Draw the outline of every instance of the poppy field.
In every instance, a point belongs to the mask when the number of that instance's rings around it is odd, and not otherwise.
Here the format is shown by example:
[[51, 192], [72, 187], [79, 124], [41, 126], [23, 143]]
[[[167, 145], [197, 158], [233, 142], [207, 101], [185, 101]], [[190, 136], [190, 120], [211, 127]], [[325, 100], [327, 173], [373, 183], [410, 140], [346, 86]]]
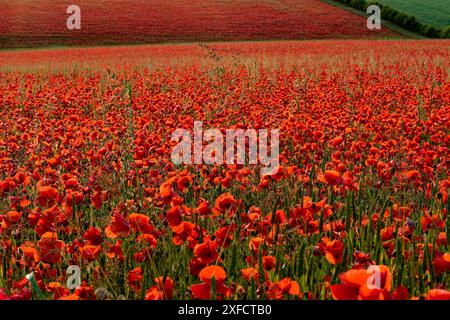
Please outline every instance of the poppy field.
[[[449, 203], [450, 177], [450, 42], [445, 40], [330, 40], [326, 41], [285, 41], [134, 46], [1, 51], [0, 56], [0, 299], [226, 299], [363, 300], [450, 299]], [[172, 133], [178, 128], [192, 130], [194, 121], [202, 121], [205, 127], [228, 129], [266, 128], [280, 130], [280, 166], [275, 174], [261, 176], [258, 165], [176, 165], [171, 161]], [[68, 266], [78, 266], [82, 284], [75, 289], [68, 288]]]
[[390, 29], [372, 31], [367, 29], [364, 18], [318, 0], [283, 0], [279, 1], [265, 0], [241, 0], [237, 1], [225, 0], [130, 0], [126, 1], [114, 0], [78, 0], [73, 3], [81, 7], [82, 23], [82, 30], [68, 30], [66, 26], [68, 1], [62, 0], [16, 0], [12, 3], [8, 0], [0, 0], [0, 48], [23, 47], [33, 47], [53, 45], [135, 44], [140, 43], [247, 40], [302, 39], [358, 38], [359, 39], [392, 37], [403, 37]]

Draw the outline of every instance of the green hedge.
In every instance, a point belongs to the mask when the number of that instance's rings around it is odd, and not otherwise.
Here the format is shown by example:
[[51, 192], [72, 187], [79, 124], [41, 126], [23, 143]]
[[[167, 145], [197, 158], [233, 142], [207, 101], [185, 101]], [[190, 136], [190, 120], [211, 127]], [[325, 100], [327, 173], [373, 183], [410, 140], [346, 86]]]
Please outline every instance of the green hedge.
[[368, 6], [372, 5], [376, 5], [380, 7], [381, 11], [381, 18], [385, 20], [389, 21], [406, 29], [410, 31], [418, 33], [426, 37], [433, 38], [450, 38], [450, 26], [443, 29], [439, 29], [433, 26], [421, 23], [413, 16], [408, 15], [390, 7], [390, 6], [381, 4], [377, 1], [371, 1], [367, 2], [364, 0], [334, 0], [341, 3], [342, 3], [359, 10], [366, 11]]
[[450, 38], [450, 26], [447, 27], [441, 31], [441, 37], [444, 38]]

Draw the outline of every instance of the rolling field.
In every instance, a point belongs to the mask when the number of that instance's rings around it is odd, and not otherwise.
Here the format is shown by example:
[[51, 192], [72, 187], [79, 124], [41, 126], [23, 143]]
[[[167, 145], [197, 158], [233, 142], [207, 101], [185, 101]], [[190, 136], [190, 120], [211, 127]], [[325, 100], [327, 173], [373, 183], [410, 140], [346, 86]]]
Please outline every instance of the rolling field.
[[444, 28], [450, 25], [450, 0], [428, 0], [424, 1], [420, 0], [381, 0], [378, 2], [385, 4], [406, 14], [414, 16], [421, 22], [440, 28]]
[[129, 43], [145, 43], [191, 41], [302, 39], [399, 37], [399, 35], [387, 29], [372, 31], [367, 29], [365, 19], [317, 0], [264, 0], [260, 1], [248, 0], [237, 1], [227, 0], [175, 0], [171, 1], [149, 0], [132, 0], [128, 1], [110, 0], [91, 1], [85, 0], [76, 1], [81, 10], [81, 30], [69, 31], [66, 27], [66, 21], [69, 16], [66, 12], [68, 4], [62, 0], [42, 0], [38, 1], [24, 0], [8, 1], [0, 0], [0, 48], [40, 46], [59, 44], [66, 45], [83, 45]]
[[[450, 41], [382, 40], [331, 40], [128, 46], [0, 51], [0, 299], [332, 299], [393, 300], [414, 299], [450, 299], [449, 202], [450, 178]], [[215, 164], [176, 165], [171, 158], [173, 131], [180, 128], [191, 132], [195, 121], [203, 121], [204, 128], [264, 128], [280, 130], [280, 166], [273, 175], [260, 175], [259, 165]], [[80, 267], [82, 284], [74, 291], [67, 287], [69, 265]], [[347, 32], [359, 37], [364, 33], [345, 25]], [[99, 26], [99, 38], [108, 29]], [[273, 37], [282, 29], [270, 29]], [[325, 28], [314, 34], [325, 36]]]
[[[0, 0], [0, 81], [0, 300], [186, 300], [450, 300], [450, 198], [450, 40], [411, 40], [387, 28], [373, 32], [367, 28], [365, 16], [316, 0], [120, 0], [76, 1], [81, 10], [81, 30], [67, 30], [66, 0]], [[379, 0], [438, 28], [450, 24], [448, 1]], [[243, 134], [232, 138], [230, 149], [228, 133]], [[264, 173], [268, 165], [276, 169]]]

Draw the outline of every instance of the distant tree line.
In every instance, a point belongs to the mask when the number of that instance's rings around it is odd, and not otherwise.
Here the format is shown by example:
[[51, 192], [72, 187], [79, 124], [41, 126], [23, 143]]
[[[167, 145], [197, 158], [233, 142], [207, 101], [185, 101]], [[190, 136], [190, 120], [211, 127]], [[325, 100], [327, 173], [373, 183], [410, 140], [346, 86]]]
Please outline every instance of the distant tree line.
[[390, 6], [382, 4], [377, 1], [353, 0], [335, 0], [349, 6], [361, 10], [366, 11], [368, 6], [372, 5], [376, 5], [380, 7], [381, 11], [381, 18], [385, 20], [389, 21], [406, 29], [410, 31], [418, 33], [426, 37], [433, 38], [450, 38], [450, 25], [443, 29], [440, 29], [430, 25], [419, 22], [414, 16], [408, 15], [390, 7]]

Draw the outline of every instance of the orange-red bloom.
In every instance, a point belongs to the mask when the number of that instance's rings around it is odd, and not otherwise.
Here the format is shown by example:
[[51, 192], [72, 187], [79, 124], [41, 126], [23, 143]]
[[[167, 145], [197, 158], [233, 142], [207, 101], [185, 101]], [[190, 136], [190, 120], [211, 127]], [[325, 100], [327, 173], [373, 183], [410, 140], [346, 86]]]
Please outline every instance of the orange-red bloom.
[[333, 298], [337, 300], [385, 300], [390, 299], [391, 281], [391, 274], [389, 268], [383, 265], [372, 265], [367, 270], [363, 269], [353, 269], [339, 275], [342, 284], [332, 285], [331, 288]]
[[425, 295], [426, 300], [450, 300], [450, 291], [441, 289], [432, 289]]
[[325, 170], [325, 172], [318, 175], [318, 178], [317, 176], [318, 181], [325, 183], [329, 185], [336, 185], [340, 183], [341, 181], [341, 177], [339, 172], [334, 170]]
[[145, 296], [145, 300], [161, 300], [172, 299], [173, 297], [173, 293], [174, 281], [169, 277], [165, 277], [161, 276], [159, 277], [154, 279], [154, 281], [156, 285], [149, 288], [146, 292]]
[[216, 293], [228, 297], [231, 292], [229, 288], [224, 284], [226, 277], [225, 271], [222, 267], [218, 266], [208, 266], [201, 270], [199, 277], [203, 282], [203, 283], [190, 286], [192, 293], [193, 297], [199, 299], [210, 299], [211, 295], [211, 282], [214, 277], [215, 283], [215, 289]]
[[48, 186], [44, 186], [38, 185], [38, 196], [37, 200], [41, 206], [52, 205], [55, 203], [59, 194], [57, 189]]
[[41, 238], [38, 242], [38, 247], [39, 245], [41, 259], [43, 262], [55, 264], [60, 262], [62, 255], [62, 251], [65, 245], [63, 241], [59, 240], [56, 233], [46, 232]]
[[329, 241], [326, 243], [325, 252], [325, 256], [328, 262], [334, 265], [338, 264], [342, 261], [344, 249], [344, 244], [339, 240], [332, 240], [334, 241]]
[[300, 288], [297, 282], [292, 280], [289, 278], [285, 278], [277, 282], [271, 283], [268, 293], [269, 298], [271, 299], [280, 300], [284, 298], [284, 295], [288, 295], [297, 296], [297, 298], [300, 294]]

